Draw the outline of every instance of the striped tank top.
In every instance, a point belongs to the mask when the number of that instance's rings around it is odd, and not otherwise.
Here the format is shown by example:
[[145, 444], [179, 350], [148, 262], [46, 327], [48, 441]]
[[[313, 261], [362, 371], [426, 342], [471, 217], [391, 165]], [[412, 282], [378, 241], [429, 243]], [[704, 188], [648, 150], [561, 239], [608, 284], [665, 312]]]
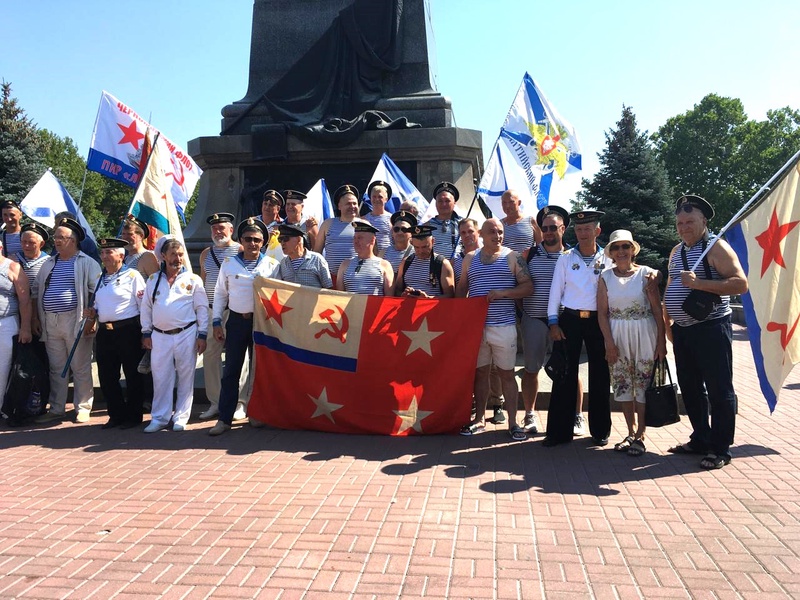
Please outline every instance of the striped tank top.
[[507, 247], [517, 252], [521, 252], [530, 248], [533, 244], [534, 238], [533, 229], [529, 218], [525, 217], [515, 224], [507, 224], [503, 221], [504, 231], [503, 246]]
[[3, 231], [2, 235], [3, 243], [3, 255], [7, 257], [14, 257], [17, 253], [22, 251], [21, 240], [21, 233], [8, 233]]
[[534, 290], [533, 294], [522, 299], [522, 307], [525, 314], [532, 318], [547, 318], [549, 295], [556, 263], [561, 255], [561, 251], [547, 252], [543, 246], [537, 244], [532, 249], [533, 256], [528, 257], [528, 269], [533, 281]]
[[379, 230], [376, 236], [376, 242], [374, 251], [376, 254], [390, 245], [392, 240], [391, 237], [391, 215], [387, 213], [384, 213], [380, 215], [373, 215], [371, 212], [362, 217]]
[[[499, 255], [495, 261], [490, 264], [481, 263], [481, 250], [476, 251], [469, 267], [468, 274], [469, 284], [468, 288], [470, 297], [476, 297], [487, 296], [489, 291], [493, 289], [512, 289], [516, 287], [517, 281], [508, 264], [508, 254], [512, 251], [508, 248], [502, 247]], [[497, 326], [516, 325], [515, 300], [503, 298], [489, 303], [485, 326]]]
[[452, 219], [442, 221], [436, 217], [434, 217], [424, 224], [435, 228], [432, 233], [434, 240], [434, 252], [440, 254], [449, 259], [453, 256], [458, 242], [458, 222], [459, 218], [454, 214]]
[[31, 289], [34, 287], [34, 284], [43, 264], [50, 256], [43, 251], [38, 258], [29, 261], [21, 251], [16, 254], [16, 260], [20, 265], [28, 278]]
[[413, 248], [410, 244], [407, 248], [401, 251], [396, 250], [391, 244], [385, 249], [383, 257], [388, 262], [391, 264], [394, 273], [397, 274], [401, 262], [408, 256], [413, 253]]
[[4, 260], [0, 266], [0, 317], [14, 316], [19, 314], [19, 307], [18, 300], [14, 286], [8, 275], [11, 262], [10, 260]]
[[439, 283], [433, 279], [430, 267], [431, 263], [431, 259], [420, 259], [415, 256], [411, 263], [407, 268], [403, 275], [406, 286], [423, 291], [429, 295], [437, 297], [442, 295]]
[[75, 255], [67, 260], [57, 260], [45, 285], [43, 300], [43, 308], [45, 312], [60, 313], [75, 311], [77, 307], [77, 294], [75, 286]]
[[357, 257], [352, 259], [344, 275], [344, 283], [345, 291], [360, 294], [382, 296], [384, 295], [384, 289], [383, 284], [384, 280], [383, 275], [380, 269], [381, 259], [377, 257], [373, 257], [368, 259], [358, 259]]
[[240, 250], [238, 244], [232, 244], [232, 245], [221, 247], [210, 246], [203, 265], [206, 274], [204, 286], [209, 301], [209, 305], [213, 307], [214, 292], [219, 273], [220, 267], [226, 258], [232, 258], [238, 255]]
[[[690, 270], [703, 251], [703, 238], [688, 249], [683, 242], [676, 249], [669, 264], [669, 274], [671, 281], [665, 291], [664, 302], [669, 315], [677, 325], [684, 327], [694, 325], [700, 322], [687, 315], [683, 310], [682, 305], [691, 290], [681, 284], [680, 272], [684, 269], [681, 250], [686, 249], [686, 259]], [[721, 297], [722, 302], [712, 312], [706, 320], [712, 320], [731, 314], [730, 297], [726, 295]], [[697, 278], [707, 279], [702, 261], [695, 271]], [[712, 279], [721, 279], [719, 273], [709, 264]]]
[[332, 274], [336, 274], [342, 262], [350, 258], [355, 258], [355, 252], [353, 246], [353, 238], [355, 230], [351, 223], [342, 222], [339, 218], [334, 218], [331, 223], [326, 235], [324, 247], [324, 256], [328, 262], [329, 268]]

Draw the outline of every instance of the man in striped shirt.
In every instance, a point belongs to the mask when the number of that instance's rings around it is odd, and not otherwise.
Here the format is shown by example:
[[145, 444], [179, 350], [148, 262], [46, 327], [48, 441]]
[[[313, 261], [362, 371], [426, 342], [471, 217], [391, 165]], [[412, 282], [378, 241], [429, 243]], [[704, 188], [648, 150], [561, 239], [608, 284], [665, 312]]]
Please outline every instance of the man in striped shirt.
[[504, 396], [508, 399], [507, 408], [509, 415], [509, 433], [514, 441], [526, 440], [526, 435], [516, 422], [516, 410], [518, 393], [514, 371], [516, 360], [517, 343], [515, 300], [529, 296], [533, 291], [533, 285], [526, 265], [520, 254], [502, 246], [503, 236], [503, 225], [498, 219], [492, 218], [485, 221], [481, 228], [482, 248], [470, 253], [464, 258], [462, 274], [456, 292], [456, 297], [472, 297], [485, 296], [489, 304], [481, 346], [479, 351], [474, 383], [474, 393], [476, 409], [475, 419], [462, 428], [461, 435], [472, 435], [483, 432], [486, 407], [489, 393], [489, 375], [492, 364], [496, 365], [501, 379]]
[[308, 249], [308, 240], [305, 233], [296, 226], [285, 223], [279, 226], [279, 239], [284, 255], [275, 277], [285, 281], [311, 287], [329, 289], [333, 287], [332, 280], [328, 265], [324, 258], [319, 254]]
[[522, 252], [530, 248], [534, 242], [539, 243], [542, 239], [542, 233], [538, 224], [534, 218], [523, 214], [521, 208], [521, 200], [518, 193], [514, 190], [506, 190], [501, 197], [502, 209], [506, 216], [501, 221], [504, 226], [504, 245], [518, 252]]
[[2, 244], [2, 255], [16, 261], [16, 253], [21, 250], [21, 226], [22, 212], [16, 202], [10, 200], [6, 200], [1, 204], [2, 212], [3, 229], [1, 238]]

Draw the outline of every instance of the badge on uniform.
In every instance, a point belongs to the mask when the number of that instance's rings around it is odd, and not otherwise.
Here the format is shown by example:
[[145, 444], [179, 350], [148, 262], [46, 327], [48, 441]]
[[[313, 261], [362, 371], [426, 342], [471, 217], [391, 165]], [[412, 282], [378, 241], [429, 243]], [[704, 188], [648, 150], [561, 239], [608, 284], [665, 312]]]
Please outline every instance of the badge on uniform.
[[572, 270], [579, 270], [580, 266], [577, 264], [573, 264], [572, 266]]

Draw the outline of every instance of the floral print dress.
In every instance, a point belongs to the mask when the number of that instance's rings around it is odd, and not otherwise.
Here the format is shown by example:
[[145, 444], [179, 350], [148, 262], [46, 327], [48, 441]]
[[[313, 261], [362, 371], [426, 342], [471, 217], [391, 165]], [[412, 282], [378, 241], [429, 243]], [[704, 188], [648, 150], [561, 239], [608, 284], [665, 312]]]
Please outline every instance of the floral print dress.
[[649, 383], [654, 363], [657, 335], [657, 326], [645, 292], [646, 276], [656, 271], [648, 267], [638, 266], [634, 274], [627, 277], [620, 277], [615, 274], [613, 269], [607, 269], [601, 275], [607, 287], [610, 326], [614, 342], [617, 347], [619, 355], [618, 361], [610, 366], [611, 380], [617, 401], [630, 401], [645, 402], [645, 391]]

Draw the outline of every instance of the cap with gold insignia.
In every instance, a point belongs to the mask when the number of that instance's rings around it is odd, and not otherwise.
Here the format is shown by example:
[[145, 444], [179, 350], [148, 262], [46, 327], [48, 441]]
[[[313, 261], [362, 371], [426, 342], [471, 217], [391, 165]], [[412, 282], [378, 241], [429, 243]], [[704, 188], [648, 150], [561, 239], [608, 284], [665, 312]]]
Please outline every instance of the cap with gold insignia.
[[562, 217], [564, 226], [565, 228], [569, 226], [570, 222], [570, 215], [567, 210], [562, 207], [555, 205], [549, 205], [542, 208], [537, 214], [536, 219], [537, 223], [541, 228], [544, 218], [551, 214], [556, 214]]
[[685, 208], [690, 206], [699, 210], [708, 221], [716, 214], [711, 204], [703, 198], [694, 194], [685, 194], [676, 200], [676, 213], [682, 210], [687, 212], [691, 212]]
[[128, 244], [126, 241], [118, 238], [101, 238], [103, 239], [98, 239], [97, 244], [98, 248], [102, 249], [125, 248]]
[[354, 186], [349, 184], [345, 184], [338, 188], [334, 193], [334, 203], [338, 203], [339, 199], [343, 196], [347, 194], [351, 194], [358, 198], [360, 197], [359, 190]]
[[294, 190], [286, 189], [288, 190], [283, 190], [282, 194], [286, 201], [293, 200], [302, 203], [307, 197], [307, 195], [301, 192]]
[[71, 230], [75, 233], [78, 242], [82, 242], [85, 239], [86, 235], [84, 230], [78, 222], [74, 219], [67, 217], [62, 217], [55, 223], [55, 227], [63, 227], [67, 228]]
[[14, 208], [19, 209], [20, 209], [20, 207], [17, 202], [14, 201], [14, 200], [9, 199], [2, 201], [0, 204], [0, 209]]
[[41, 236], [44, 242], [48, 241], [50, 236], [47, 230], [41, 225], [35, 222], [31, 221], [21, 226], [21, 235], [28, 231], [34, 232]]
[[436, 228], [432, 226], [424, 225], [420, 225], [413, 228], [411, 234], [413, 239], [425, 239], [432, 236], [433, 232]]
[[143, 233], [143, 237], [146, 239], [148, 238], [150, 233], [148, 224], [131, 214], [126, 216], [125, 221], [122, 225], [130, 224], [140, 228]]
[[392, 198], [392, 194], [393, 192], [391, 186], [387, 182], [380, 180], [376, 180], [369, 184], [367, 192], [368, 196], [372, 196], [371, 195], [373, 188], [380, 186], [386, 189], [387, 196], [388, 200]]
[[277, 205], [282, 206], [285, 204], [285, 200], [283, 196], [276, 190], [267, 190], [263, 195], [262, 199], [262, 203], [267, 203], [271, 205]]
[[301, 229], [293, 225], [286, 223], [281, 223], [278, 227], [279, 236], [292, 237], [301, 237], [303, 240], [305, 249], [309, 247], [308, 239], [305, 232]]
[[393, 213], [390, 219], [392, 225], [396, 224], [398, 221], [402, 221], [408, 223], [412, 228], [416, 227], [418, 222], [416, 216], [412, 213], [408, 211], [401, 210]]
[[581, 210], [573, 212], [568, 215], [573, 225], [597, 222], [606, 214], [602, 211], [588, 210]]
[[216, 213], [209, 216], [206, 221], [209, 225], [213, 225], [223, 223], [233, 223], [235, 218], [233, 214], [224, 212]]
[[453, 183], [445, 181], [440, 183], [435, 187], [433, 191], [433, 195], [434, 199], [442, 192], [449, 192], [454, 198], [456, 202], [459, 198], [459, 192]]
[[355, 229], [355, 233], [369, 233], [376, 234], [378, 233], [378, 229], [368, 222], [364, 220], [358, 219], [352, 220], [352, 225]]
[[249, 217], [240, 223], [237, 229], [237, 237], [241, 238], [246, 231], [256, 231], [261, 232], [265, 240], [268, 238], [268, 230], [265, 224], [261, 220], [251, 217]]

